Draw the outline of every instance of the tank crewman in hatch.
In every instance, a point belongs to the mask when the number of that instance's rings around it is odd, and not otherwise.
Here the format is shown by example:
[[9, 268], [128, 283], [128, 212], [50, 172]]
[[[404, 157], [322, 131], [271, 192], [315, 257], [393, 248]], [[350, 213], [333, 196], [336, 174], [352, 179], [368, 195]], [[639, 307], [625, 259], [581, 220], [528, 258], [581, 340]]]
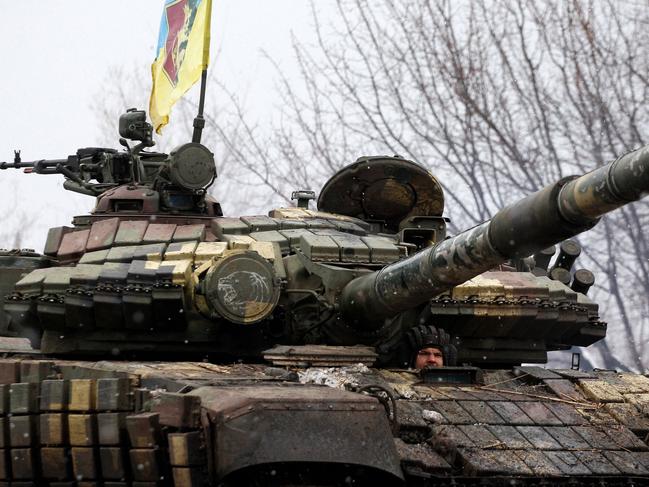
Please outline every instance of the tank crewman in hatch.
[[444, 364], [443, 356], [443, 352], [438, 348], [434, 346], [426, 346], [419, 350], [415, 358], [415, 362], [414, 369], [421, 369], [427, 366], [438, 367], [442, 367]]
[[412, 352], [412, 367], [419, 370], [425, 367], [434, 367], [451, 366], [455, 365], [457, 357], [457, 351], [455, 346], [451, 342], [450, 335], [440, 328], [428, 325], [420, 325], [410, 329], [406, 334], [406, 339]]

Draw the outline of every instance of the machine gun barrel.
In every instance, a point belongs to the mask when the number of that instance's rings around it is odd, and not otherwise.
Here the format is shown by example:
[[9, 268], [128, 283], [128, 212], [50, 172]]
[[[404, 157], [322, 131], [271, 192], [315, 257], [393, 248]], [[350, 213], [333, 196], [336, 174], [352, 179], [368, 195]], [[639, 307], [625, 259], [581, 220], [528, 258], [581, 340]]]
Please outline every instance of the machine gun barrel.
[[11, 169], [26, 169], [26, 172], [32, 172], [40, 174], [58, 174], [61, 172], [56, 168], [69, 163], [69, 158], [63, 159], [42, 160], [23, 162], [24, 161], [16, 162], [0, 162], [0, 170]]
[[512, 258], [527, 256], [592, 228], [602, 215], [649, 194], [649, 146], [645, 146], [583, 176], [566, 178], [524, 198], [516, 203], [499, 211], [492, 219], [405, 259], [385, 267], [379, 271], [353, 279], [343, 290], [339, 303], [344, 320], [358, 328], [371, 329], [381, 325], [384, 319], [424, 303], [431, 298]]

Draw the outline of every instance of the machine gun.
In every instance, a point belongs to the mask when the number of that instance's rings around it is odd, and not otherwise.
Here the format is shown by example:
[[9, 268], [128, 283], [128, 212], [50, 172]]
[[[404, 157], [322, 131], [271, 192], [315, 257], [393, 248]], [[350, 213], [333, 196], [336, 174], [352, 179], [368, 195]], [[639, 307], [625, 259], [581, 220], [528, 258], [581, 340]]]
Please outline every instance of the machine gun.
[[[64, 159], [22, 161], [20, 151], [15, 151], [13, 162], [0, 162], [0, 169], [24, 169], [26, 173], [47, 174], [62, 174], [65, 178], [64, 189], [95, 197], [100, 196], [110, 189], [126, 185], [148, 187], [160, 193], [164, 200], [168, 193], [195, 193], [201, 198], [205, 195], [205, 191], [213, 182], [216, 177], [213, 155], [207, 148], [197, 143], [183, 144], [168, 154], [156, 152], [144, 152], [145, 148], [155, 146], [152, 137], [152, 126], [146, 120], [146, 113], [140, 110], [130, 109], [119, 118], [120, 143], [126, 150], [120, 151], [109, 148], [91, 147], [78, 149], [76, 153]], [[129, 146], [128, 140], [139, 142], [133, 148]], [[167, 197], [167, 202], [174, 199]]]

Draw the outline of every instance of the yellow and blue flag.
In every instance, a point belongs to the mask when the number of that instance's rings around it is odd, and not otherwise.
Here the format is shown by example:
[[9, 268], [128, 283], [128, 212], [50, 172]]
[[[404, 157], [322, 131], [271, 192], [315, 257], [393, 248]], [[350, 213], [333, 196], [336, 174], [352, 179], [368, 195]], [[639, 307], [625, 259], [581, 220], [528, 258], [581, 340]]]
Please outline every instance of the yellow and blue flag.
[[165, 0], [155, 60], [152, 66], [152, 74], [153, 82], [149, 110], [150, 116], [156, 132], [160, 135], [162, 127], [168, 123], [171, 107], [201, 76], [202, 71], [207, 68], [209, 56], [211, 10], [211, 0]]

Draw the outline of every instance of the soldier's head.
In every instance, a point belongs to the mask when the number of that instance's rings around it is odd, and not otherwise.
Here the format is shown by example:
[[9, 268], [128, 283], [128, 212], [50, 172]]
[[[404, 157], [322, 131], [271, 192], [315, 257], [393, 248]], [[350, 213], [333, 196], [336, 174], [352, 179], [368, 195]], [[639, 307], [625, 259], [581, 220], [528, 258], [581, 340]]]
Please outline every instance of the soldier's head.
[[451, 342], [450, 335], [442, 329], [429, 325], [421, 325], [411, 328], [406, 334], [406, 341], [411, 352], [411, 366], [417, 369], [421, 369], [427, 366], [437, 367], [448, 366], [452, 366], [456, 364], [457, 351], [455, 347]]
[[428, 366], [435, 367], [440, 367], [444, 366], [444, 359], [442, 350], [436, 346], [430, 346], [426, 345], [417, 352], [415, 359], [414, 368], [417, 369], [421, 369]]

